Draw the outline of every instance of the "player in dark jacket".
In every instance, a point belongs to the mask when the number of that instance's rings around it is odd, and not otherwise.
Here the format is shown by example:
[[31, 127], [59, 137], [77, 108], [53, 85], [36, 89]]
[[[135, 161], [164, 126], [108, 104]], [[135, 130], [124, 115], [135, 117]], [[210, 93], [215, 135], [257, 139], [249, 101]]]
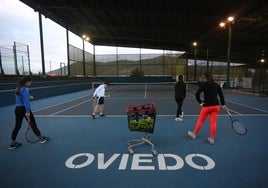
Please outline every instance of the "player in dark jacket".
[[183, 102], [186, 96], [186, 85], [183, 80], [183, 76], [179, 74], [178, 81], [175, 85], [175, 98], [177, 105], [177, 111], [175, 121], [182, 121], [183, 119], [183, 115], [182, 108]]

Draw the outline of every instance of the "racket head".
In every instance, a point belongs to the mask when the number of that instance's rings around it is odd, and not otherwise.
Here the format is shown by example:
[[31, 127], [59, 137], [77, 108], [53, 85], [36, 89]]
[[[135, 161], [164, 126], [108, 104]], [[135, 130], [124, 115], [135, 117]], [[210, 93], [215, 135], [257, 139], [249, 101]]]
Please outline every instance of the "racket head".
[[243, 124], [237, 119], [233, 117], [228, 109], [226, 109], [226, 111], [232, 122], [232, 127], [235, 132], [239, 135], [245, 135], [247, 132], [247, 130], [245, 126], [243, 126]]
[[30, 143], [35, 143], [39, 142], [39, 138], [35, 135], [30, 125], [28, 125], [28, 127], [25, 133], [25, 140]]
[[232, 122], [232, 127], [238, 135], [245, 135], [247, 132], [246, 126], [245, 128], [242, 123], [238, 120], [237, 119], [233, 119]]

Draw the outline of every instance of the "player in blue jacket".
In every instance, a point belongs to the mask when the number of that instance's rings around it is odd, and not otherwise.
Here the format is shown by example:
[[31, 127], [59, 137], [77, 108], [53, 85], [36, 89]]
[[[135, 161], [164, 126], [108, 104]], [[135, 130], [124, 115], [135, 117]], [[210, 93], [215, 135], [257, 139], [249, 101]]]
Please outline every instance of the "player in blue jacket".
[[32, 80], [30, 76], [26, 76], [19, 79], [15, 92], [16, 103], [15, 104], [15, 126], [12, 132], [11, 137], [12, 142], [11, 143], [9, 147], [9, 149], [15, 149], [15, 148], [20, 146], [22, 144], [17, 142], [16, 141], [17, 135], [22, 125], [23, 118], [25, 118], [29, 123], [35, 135], [39, 137], [40, 143], [44, 143], [49, 140], [49, 138], [42, 135], [40, 131], [37, 127], [36, 121], [31, 109], [30, 101], [31, 97], [29, 89], [30, 85], [31, 87]]

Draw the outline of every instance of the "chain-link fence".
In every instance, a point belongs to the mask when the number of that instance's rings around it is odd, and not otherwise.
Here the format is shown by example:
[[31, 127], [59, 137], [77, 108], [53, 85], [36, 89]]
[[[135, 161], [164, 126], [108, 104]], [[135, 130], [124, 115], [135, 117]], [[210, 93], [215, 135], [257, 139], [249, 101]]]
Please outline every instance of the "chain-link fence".
[[83, 50], [80, 49], [69, 44], [70, 71], [70, 75], [80, 75], [91, 76], [135, 76], [132, 71], [139, 70], [143, 75], [152, 76], [159, 76], [170, 75], [175, 76], [180, 73], [185, 73], [186, 65], [186, 56], [180, 53], [167, 53], [169, 52], [158, 54], [107, 54], [95, 55], [95, 64], [94, 61], [94, 55], [88, 52], [85, 52], [85, 65], [83, 65]]
[[151, 75], [158, 76], [162, 76], [169, 75], [176, 76], [180, 71], [185, 72], [185, 70], [180, 70], [178, 66], [183, 63], [185, 65], [180, 69], [185, 69], [186, 65], [186, 60], [182, 60], [181, 54], [167, 54], [169, 53], [163, 54], [125, 54], [103, 55], [96, 55], [96, 75], [99, 76], [136, 76], [132, 73], [137, 70], [143, 73], [142, 75], [150, 76]]
[[[60, 70], [60, 75], [81, 76], [94, 76], [98, 77], [113, 76], [171, 76], [175, 79], [177, 75], [181, 74], [184, 75], [187, 81], [202, 80], [202, 77], [206, 71], [210, 71], [213, 73], [215, 80], [224, 85], [227, 79], [227, 62], [206, 61], [189, 59], [188, 60], [187, 53], [176, 53], [163, 50], [162, 52], [151, 54], [142, 52], [134, 54], [121, 53], [109, 54], [93, 54], [86, 51], [83, 54], [83, 50], [72, 45], [68, 45], [69, 49], [69, 66], [62, 62]], [[256, 63], [256, 67], [250, 68], [245, 64], [232, 63], [230, 64], [229, 87], [237, 89], [241, 89], [255, 93], [264, 94], [268, 94], [268, 81], [266, 67], [266, 63]], [[14, 42], [14, 45], [0, 46], [0, 75], [27, 75], [31, 74], [29, 50], [28, 45]]]
[[0, 71], [1, 75], [27, 75], [31, 74], [30, 68], [29, 49], [28, 45], [23, 44], [15, 42], [14, 41], [14, 45], [10, 45], [0, 46]]
[[[83, 57], [83, 50], [71, 45], [69, 45], [69, 56], [70, 64], [69, 68], [70, 72], [69, 75], [73, 76], [82, 75], [86, 75], [91, 76], [89, 75], [94, 75], [93, 62], [93, 54], [90, 53], [85, 51], [84, 55], [86, 55]], [[83, 58], [85, 58], [85, 64], [83, 63], [84, 59]]]

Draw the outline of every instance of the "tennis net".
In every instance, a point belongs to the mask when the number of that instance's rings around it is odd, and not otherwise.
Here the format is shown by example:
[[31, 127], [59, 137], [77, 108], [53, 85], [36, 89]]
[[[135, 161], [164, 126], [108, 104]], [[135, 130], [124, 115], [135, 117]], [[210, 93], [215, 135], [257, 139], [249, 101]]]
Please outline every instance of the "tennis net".
[[[176, 82], [161, 82], [141, 83], [119, 83], [115, 82], [117, 83], [109, 83], [109, 85], [106, 90], [108, 92], [174, 92]], [[198, 86], [197, 82], [193, 81], [191, 82], [185, 82], [186, 84], [186, 90], [189, 91], [196, 91], [198, 87]], [[102, 83], [98, 82], [92, 82], [92, 90], [94, 90]]]

